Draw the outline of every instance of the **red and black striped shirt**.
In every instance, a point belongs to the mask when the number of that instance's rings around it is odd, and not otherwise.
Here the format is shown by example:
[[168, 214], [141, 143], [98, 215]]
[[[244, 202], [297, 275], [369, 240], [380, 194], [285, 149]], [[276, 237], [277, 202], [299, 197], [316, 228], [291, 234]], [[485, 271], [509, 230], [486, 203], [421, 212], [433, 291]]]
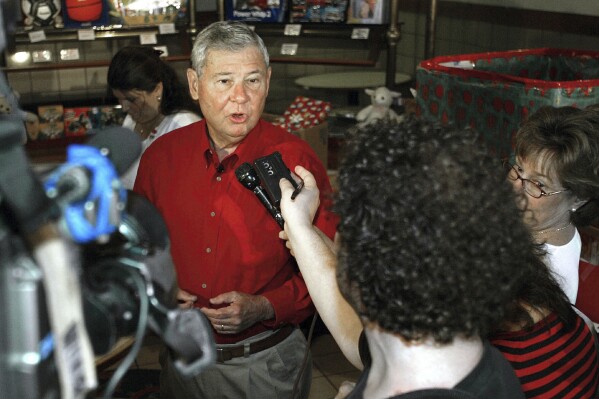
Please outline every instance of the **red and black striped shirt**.
[[495, 335], [491, 341], [503, 354], [511, 364], [522, 385], [523, 390], [527, 398], [592, 398], [597, 389], [599, 382], [599, 364], [598, 355], [594, 345], [594, 337], [582, 318], [577, 316], [575, 327], [569, 331], [553, 312], [543, 320], [535, 324], [532, 328], [514, 332], [508, 332]]

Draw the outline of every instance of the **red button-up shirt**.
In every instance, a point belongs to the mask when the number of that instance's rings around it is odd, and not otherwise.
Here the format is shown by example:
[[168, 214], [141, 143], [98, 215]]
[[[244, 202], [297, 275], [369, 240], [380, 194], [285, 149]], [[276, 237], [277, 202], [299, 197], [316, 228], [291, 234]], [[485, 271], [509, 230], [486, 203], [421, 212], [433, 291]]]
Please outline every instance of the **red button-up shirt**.
[[215, 334], [217, 343], [233, 343], [284, 323], [298, 324], [313, 312], [313, 306], [303, 279], [296, 271], [294, 260], [278, 235], [281, 229], [253, 192], [242, 185], [235, 176], [235, 169], [244, 162], [251, 163], [257, 158], [279, 151], [286, 165], [292, 170], [297, 165], [302, 165], [314, 174], [321, 193], [321, 204], [314, 223], [329, 237], [333, 237], [338, 219], [330, 210], [332, 190], [324, 167], [314, 152], [305, 141], [265, 121], [261, 120], [232, 153], [220, 163], [210, 147], [205, 119], [162, 136], [142, 155], [134, 190], [148, 198], [160, 211], [167, 225], [171, 241], [171, 250], [180, 288], [198, 296], [197, 307], [212, 307], [208, 300], [224, 292], [235, 291], [267, 297], [274, 309], [276, 319], [256, 324], [236, 336]]

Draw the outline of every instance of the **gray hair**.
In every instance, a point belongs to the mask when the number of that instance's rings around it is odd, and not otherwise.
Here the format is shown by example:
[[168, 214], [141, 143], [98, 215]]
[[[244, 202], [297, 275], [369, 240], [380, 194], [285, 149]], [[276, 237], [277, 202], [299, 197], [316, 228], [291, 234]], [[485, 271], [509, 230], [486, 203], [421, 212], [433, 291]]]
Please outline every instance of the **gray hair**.
[[256, 47], [262, 54], [266, 67], [269, 68], [269, 57], [267, 49], [262, 39], [246, 24], [238, 21], [219, 21], [211, 24], [201, 31], [196, 37], [191, 54], [192, 67], [200, 77], [205, 65], [208, 51], [211, 50], [219, 50], [233, 52], [238, 52], [250, 47]]

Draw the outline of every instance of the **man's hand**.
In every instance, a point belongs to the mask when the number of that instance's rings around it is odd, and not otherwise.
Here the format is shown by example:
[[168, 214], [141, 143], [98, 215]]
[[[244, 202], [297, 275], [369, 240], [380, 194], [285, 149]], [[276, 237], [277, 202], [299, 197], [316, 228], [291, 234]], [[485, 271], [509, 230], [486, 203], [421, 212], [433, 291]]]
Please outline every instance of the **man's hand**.
[[217, 332], [223, 334], [236, 334], [261, 321], [271, 319], [275, 316], [273, 307], [265, 297], [258, 295], [252, 295], [234, 291], [221, 294], [209, 300], [212, 305], [229, 305], [218, 309], [202, 308], [200, 309], [207, 317]]
[[179, 308], [185, 309], [189, 309], [193, 307], [195, 302], [197, 301], [197, 297], [181, 289], [179, 289], [177, 294], [177, 298], [179, 306]]

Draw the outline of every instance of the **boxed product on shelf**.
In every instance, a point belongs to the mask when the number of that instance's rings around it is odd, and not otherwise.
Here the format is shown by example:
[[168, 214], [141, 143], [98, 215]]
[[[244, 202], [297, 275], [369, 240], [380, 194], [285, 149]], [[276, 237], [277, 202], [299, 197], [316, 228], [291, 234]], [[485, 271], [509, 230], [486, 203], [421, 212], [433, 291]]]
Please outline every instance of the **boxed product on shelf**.
[[225, 6], [226, 18], [229, 20], [238, 20], [252, 22], [283, 22], [286, 9], [286, 0], [225, 0]]
[[416, 71], [417, 113], [427, 119], [462, 127], [469, 126], [476, 130], [492, 152], [503, 158], [512, 157], [514, 135], [520, 125], [528, 116], [543, 106], [573, 106], [582, 108], [599, 101], [599, 52], [593, 51], [543, 48], [535, 49], [435, 57], [420, 63]]
[[352, 24], [382, 24], [386, 22], [385, 17], [389, 12], [384, 12], [388, 6], [387, 4], [387, 0], [350, 0], [349, 3], [347, 15], [347, 23]]
[[62, 105], [46, 105], [38, 107], [39, 127], [38, 140], [52, 139], [64, 137], [64, 124], [63, 117], [64, 109]]
[[111, 14], [120, 18], [120, 22], [125, 25], [133, 26], [146, 25], [156, 25], [168, 23], [173, 23], [178, 24], [183, 23], [187, 20], [188, 6], [188, 0], [174, 0], [162, 2], [133, 0], [111, 0], [114, 10]]
[[65, 136], [78, 136], [85, 135], [92, 128], [92, 124], [90, 119], [91, 107], [78, 107], [74, 108], [64, 108], [64, 126]]
[[291, 0], [290, 22], [313, 22], [336, 23], [342, 23], [346, 21], [346, 15], [348, 0]]
[[38, 140], [39, 135], [40, 131], [40, 126], [39, 117], [35, 114], [31, 112], [25, 112], [25, 125], [28, 141], [33, 141]]
[[110, 105], [106, 106], [95, 106], [91, 107], [88, 114], [91, 124], [91, 129], [102, 129], [111, 126], [121, 126], [125, 118], [126, 114], [120, 105]]
[[62, 13], [65, 27], [70, 28], [81, 28], [107, 25], [110, 23], [109, 16], [111, 5], [111, 0], [62, 0]]

